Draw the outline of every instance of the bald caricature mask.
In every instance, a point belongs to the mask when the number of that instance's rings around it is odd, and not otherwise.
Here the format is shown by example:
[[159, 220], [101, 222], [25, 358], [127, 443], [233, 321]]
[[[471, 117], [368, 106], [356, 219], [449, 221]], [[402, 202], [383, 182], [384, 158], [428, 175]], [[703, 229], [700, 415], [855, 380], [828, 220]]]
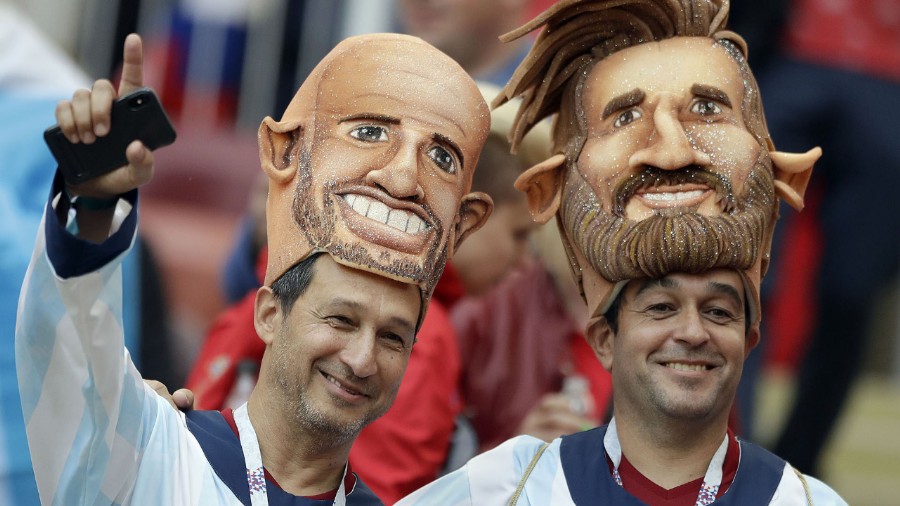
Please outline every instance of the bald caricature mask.
[[509, 37], [513, 38], [545, 24], [527, 60], [520, 67], [496, 103], [521, 94], [525, 99], [510, 140], [514, 143], [539, 119], [558, 111], [554, 129], [554, 156], [529, 170], [516, 183], [527, 194], [534, 218], [544, 222], [558, 212], [573, 269], [594, 318], [602, 316], [628, 280], [646, 277], [659, 278], [671, 273], [697, 273], [716, 268], [734, 268], [741, 273], [750, 303], [751, 323], [759, 325], [759, 286], [767, 265], [777, 211], [777, 195], [799, 210], [814, 161], [821, 155], [818, 148], [800, 155], [775, 152], [766, 127], [756, 83], [747, 65], [745, 42], [736, 34], [722, 30], [727, 19], [728, 1], [688, 0], [652, 1], [564, 0]]
[[490, 126], [489, 111], [474, 82], [453, 60], [418, 38], [393, 34], [373, 34], [346, 39], [330, 52], [307, 78], [278, 122], [266, 117], [259, 129], [260, 160], [269, 180], [267, 227], [270, 252], [265, 281], [269, 285], [288, 269], [314, 252], [326, 251], [339, 263], [419, 286], [427, 302], [449, 255], [465, 236], [482, 225], [493, 207], [489, 197], [482, 193], [469, 193], [473, 171]]

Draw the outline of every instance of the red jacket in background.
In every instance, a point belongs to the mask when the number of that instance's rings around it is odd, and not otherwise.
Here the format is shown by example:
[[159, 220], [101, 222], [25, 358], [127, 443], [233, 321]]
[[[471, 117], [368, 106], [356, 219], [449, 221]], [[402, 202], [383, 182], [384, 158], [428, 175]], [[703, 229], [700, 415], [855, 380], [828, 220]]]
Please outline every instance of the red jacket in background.
[[495, 288], [483, 296], [462, 301], [452, 310], [452, 320], [460, 341], [459, 345], [463, 366], [460, 390], [466, 402], [466, 412], [478, 435], [482, 451], [489, 449], [518, 434], [518, 429], [526, 416], [545, 394], [560, 391], [566, 376], [575, 374], [587, 380], [595, 411], [587, 414], [599, 424], [604, 422], [612, 395], [611, 375], [602, 367], [577, 325], [567, 313], [550, 274], [542, 264], [536, 261], [508, 277]]

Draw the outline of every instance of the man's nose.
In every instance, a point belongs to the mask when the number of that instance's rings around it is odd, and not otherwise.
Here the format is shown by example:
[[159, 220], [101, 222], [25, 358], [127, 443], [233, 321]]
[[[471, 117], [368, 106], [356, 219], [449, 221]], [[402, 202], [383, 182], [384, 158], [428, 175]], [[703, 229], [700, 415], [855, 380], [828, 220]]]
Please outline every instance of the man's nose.
[[374, 375], [377, 371], [377, 366], [375, 349], [376, 341], [374, 334], [364, 333], [357, 335], [347, 343], [340, 354], [341, 361], [348, 366], [356, 377], [365, 378]]
[[678, 117], [678, 109], [675, 97], [668, 95], [663, 95], [653, 112], [653, 130], [645, 146], [630, 157], [629, 162], [630, 167], [634, 168], [650, 166], [665, 170], [677, 170], [692, 165], [706, 166], [710, 164], [709, 156], [693, 146]]
[[698, 346], [704, 343], [710, 339], [709, 333], [703, 323], [702, 316], [697, 308], [688, 308], [681, 311], [677, 318], [678, 327], [675, 335], [675, 339], [686, 343], [692, 346]]
[[424, 198], [424, 192], [419, 182], [418, 166], [419, 150], [415, 142], [403, 142], [394, 153], [390, 155], [383, 166], [369, 172], [366, 177], [366, 183], [379, 186], [389, 193], [392, 197], [400, 199], [420, 199]]

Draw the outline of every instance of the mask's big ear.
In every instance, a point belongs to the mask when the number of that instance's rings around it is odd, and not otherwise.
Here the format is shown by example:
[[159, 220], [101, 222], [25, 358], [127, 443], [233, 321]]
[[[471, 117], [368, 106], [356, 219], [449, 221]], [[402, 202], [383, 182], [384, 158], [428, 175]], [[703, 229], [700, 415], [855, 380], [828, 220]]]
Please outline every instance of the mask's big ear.
[[559, 208], [564, 178], [564, 173], [566, 157], [562, 154], [557, 154], [530, 168], [517, 178], [515, 185], [516, 189], [523, 191], [526, 195], [530, 211], [535, 222], [543, 224], [553, 217]]
[[585, 336], [590, 346], [593, 350], [598, 359], [606, 370], [611, 372], [613, 365], [613, 343], [615, 335], [604, 316], [599, 316], [589, 320]]
[[473, 192], [462, 196], [460, 207], [460, 219], [456, 226], [451, 232], [448, 242], [452, 247], [450, 255], [455, 251], [466, 237], [483, 226], [489, 217], [493, 209], [493, 202], [490, 196], [481, 192]]
[[303, 130], [301, 122], [297, 121], [280, 123], [267, 116], [260, 125], [258, 132], [258, 141], [260, 162], [263, 169], [270, 179], [283, 183], [290, 181], [294, 178], [294, 174], [298, 166], [299, 154], [302, 143], [302, 136]]
[[774, 151], [769, 153], [773, 163], [776, 193], [797, 211], [803, 210], [803, 197], [810, 179], [814, 163], [822, 156], [822, 148], [816, 147], [804, 153], [789, 153]]

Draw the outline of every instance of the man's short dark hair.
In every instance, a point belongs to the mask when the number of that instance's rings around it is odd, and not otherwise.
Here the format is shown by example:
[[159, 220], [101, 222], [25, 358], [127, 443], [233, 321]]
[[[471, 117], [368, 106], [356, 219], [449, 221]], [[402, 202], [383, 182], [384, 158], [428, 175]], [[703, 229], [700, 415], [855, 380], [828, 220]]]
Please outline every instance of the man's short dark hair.
[[275, 297], [278, 301], [284, 314], [287, 315], [298, 298], [304, 293], [311, 283], [313, 276], [313, 265], [322, 253], [315, 253], [295, 265], [288, 270], [280, 277], [271, 284], [271, 288]]
[[609, 326], [613, 333], [614, 334], [618, 334], [618, 325], [622, 302], [624, 295], [624, 287], [616, 296], [612, 303], [604, 315]]

